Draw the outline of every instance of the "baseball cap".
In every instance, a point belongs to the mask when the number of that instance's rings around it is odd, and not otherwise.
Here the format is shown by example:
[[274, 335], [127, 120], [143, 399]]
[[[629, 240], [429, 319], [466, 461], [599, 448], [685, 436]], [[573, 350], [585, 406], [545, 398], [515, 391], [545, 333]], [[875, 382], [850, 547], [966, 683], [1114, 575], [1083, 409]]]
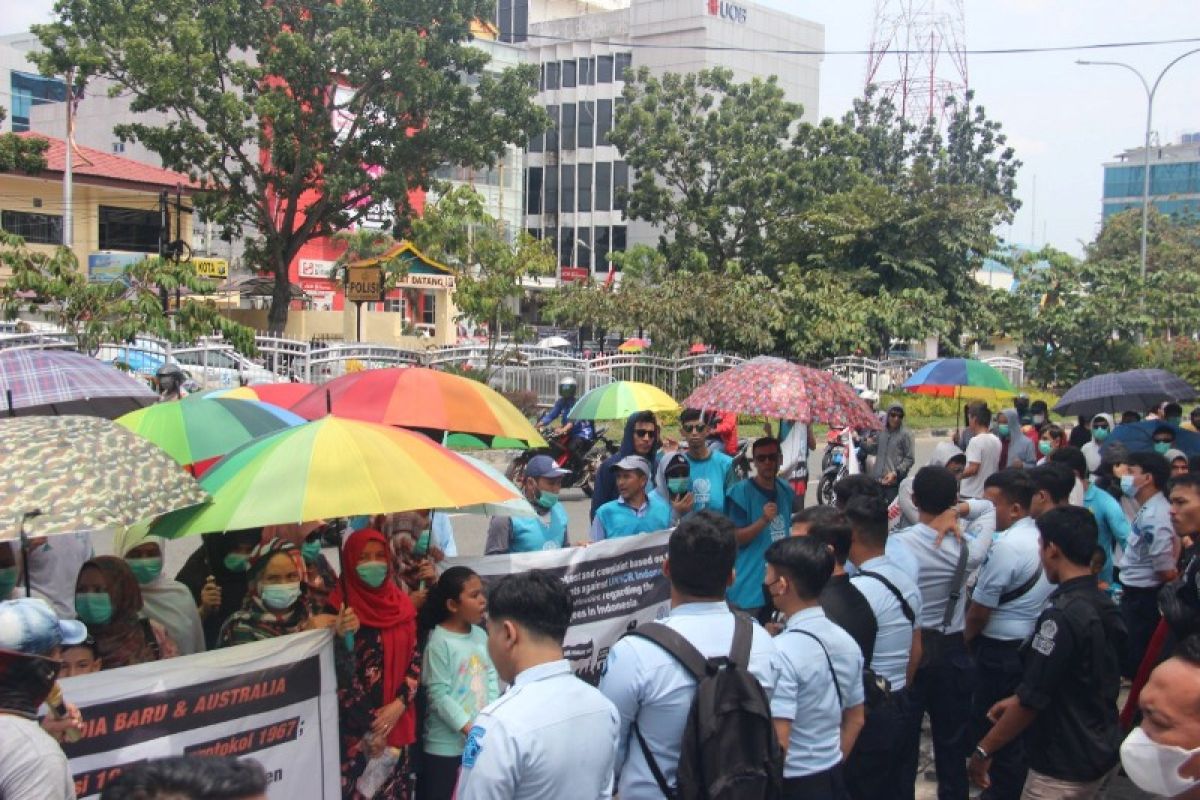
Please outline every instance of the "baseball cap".
[[548, 455], [537, 455], [530, 459], [525, 469], [525, 473], [526, 477], [540, 478], [547, 477], [561, 477], [569, 474], [569, 470], [560, 468], [556, 462]]
[[87, 638], [87, 627], [79, 621], [59, 619], [50, 606], [44, 600], [33, 598], [22, 598], [0, 602], [0, 649], [9, 650], [31, 655], [46, 656], [57, 646], [79, 644]]
[[617, 462], [616, 469], [635, 471], [641, 471], [649, 480], [650, 474], [650, 467], [648, 461], [641, 456], [635, 455], [627, 455]]

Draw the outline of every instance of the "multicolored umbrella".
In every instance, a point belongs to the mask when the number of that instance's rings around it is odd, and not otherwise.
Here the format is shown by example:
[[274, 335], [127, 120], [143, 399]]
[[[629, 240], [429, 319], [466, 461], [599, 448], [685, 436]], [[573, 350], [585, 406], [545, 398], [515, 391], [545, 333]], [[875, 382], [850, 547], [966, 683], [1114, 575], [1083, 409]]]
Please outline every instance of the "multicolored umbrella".
[[514, 494], [514, 498], [498, 503], [485, 503], [456, 509], [461, 513], [482, 514], [493, 516], [524, 517], [533, 517], [538, 514], [528, 501], [521, 490], [498, 469], [486, 462], [466, 455], [460, 455], [463, 459], [481, 472], [507, 488]]
[[208, 398], [218, 398], [244, 400], [253, 400], [271, 404], [288, 410], [316, 388], [315, 384], [300, 382], [281, 382], [270, 384], [257, 384], [226, 389], [215, 390], [204, 395]]
[[989, 365], [973, 359], [947, 358], [928, 362], [903, 383], [902, 388], [909, 392], [938, 397], [996, 402], [1016, 394], [1016, 390], [1002, 373]]
[[309, 419], [316, 419], [330, 412], [336, 416], [426, 431], [437, 435], [448, 432], [467, 433], [490, 437], [500, 436], [520, 440], [527, 446], [537, 447], [546, 446], [544, 439], [514, 405], [484, 383], [433, 369], [406, 367], [368, 370], [339, 377], [319, 387], [293, 407], [292, 411]]
[[512, 449], [524, 450], [529, 447], [523, 440], [497, 436], [487, 436], [463, 433], [445, 433], [443, 439], [443, 446], [457, 450]]
[[569, 418], [575, 420], [622, 420], [639, 411], [665, 412], [679, 410], [679, 404], [669, 395], [654, 385], [635, 381], [615, 381], [589, 390], [577, 400], [569, 414]]
[[0, 414], [9, 416], [54, 415], [82, 414], [112, 419], [156, 402], [158, 396], [144, 382], [104, 362], [73, 351], [50, 349], [11, 348], [0, 351]]
[[797, 421], [805, 424], [818, 423], [867, 429], [881, 427], [878, 418], [850, 386], [829, 373], [798, 365], [776, 357], [760, 356], [720, 373], [695, 390], [682, 404], [686, 408], [714, 409]]
[[0, 419], [0, 524], [0, 541], [18, 538], [23, 517], [25, 532], [31, 536], [69, 533], [82, 530], [124, 527], [160, 514], [205, 502], [209, 494], [160, 448], [119, 425], [96, 417], [72, 416]]
[[455, 508], [490, 503], [497, 504], [514, 499], [513, 487], [500, 484], [457, 455], [418, 433], [384, 425], [330, 416], [256, 439], [224, 457], [200, 481], [213, 498], [209, 505], [168, 515], [154, 523], [153, 533], [171, 538], [195, 534], [427, 508]]
[[253, 439], [282, 429], [305, 423], [304, 419], [282, 408], [264, 402], [204, 397], [157, 404], [120, 417], [117, 423], [160, 447], [183, 466], [192, 465], [221, 457]]
[[649, 341], [643, 338], [633, 337], [624, 342], [618, 347], [618, 351], [624, 353], [631, 353], [640, 352], [650, 346]]

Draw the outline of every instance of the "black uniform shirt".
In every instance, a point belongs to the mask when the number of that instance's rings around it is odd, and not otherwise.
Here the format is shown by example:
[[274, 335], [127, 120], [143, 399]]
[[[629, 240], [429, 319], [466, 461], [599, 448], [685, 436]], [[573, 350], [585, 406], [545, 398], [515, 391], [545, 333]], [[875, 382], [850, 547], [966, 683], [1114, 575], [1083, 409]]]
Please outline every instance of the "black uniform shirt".
[[820, 604], [827, 617], [851, 635], [862, 651], [865, 665], [871, 664], [877, 631], [877, 623], [871, 606], [862, 593], [851, 583], [848, 575], [836, 575], [830, 577], [819, 598]]
[[1118, 763], [1122, 734], [1119, 726], [1117, 704], [1120, 681], [1120, 658], [1126, 633], [1118, 610], [1106, 594], [1098, 589], [1093, 576], [1084, 576], [1063, 582], [1050, 596], [1046, 607], [1038, 618], [1026, 658], [1026, 668], [1016, 693], [1022, 705], [1040, 712], [1025, 735], [1030, 767], [1042, 774], [1063, 780], [1083, 782], [1097, 780]]

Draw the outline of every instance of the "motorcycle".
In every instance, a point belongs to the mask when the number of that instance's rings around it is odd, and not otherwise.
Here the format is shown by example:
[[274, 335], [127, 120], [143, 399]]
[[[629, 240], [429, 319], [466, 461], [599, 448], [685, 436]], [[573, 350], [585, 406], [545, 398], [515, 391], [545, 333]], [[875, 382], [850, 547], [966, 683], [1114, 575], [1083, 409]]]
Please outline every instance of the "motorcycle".
[[849, 474], [849, 467], [847, 449], [840, 432], [832, 429], [827, 435], [827, 443], [822, 455], [821, 466], [822, 472], [817, 489], [817, 502], [822, 505], [834, 505], [834, 493], [833, 488], [837, 481]]
[[563, 488], [578, 487], [590, 498], [594, 489], [595, 476], [601, 463], [610, 456], [618, 452], [619, 446], [605, 436], [607, 428], [597, 428], [590, 448], [583, 453], [569, 446], [570, 434], [561, 434], [550, 428], [545, 428], [540, 431], [550, 447], [524, 451], [515, 457], [506, 470], [506, 477], [519, 487], [523, 483], [525, 466], [531, 458], [537, 455], [549, 455], [561, 468], [569, 470], [569, 474], [563, 476]]

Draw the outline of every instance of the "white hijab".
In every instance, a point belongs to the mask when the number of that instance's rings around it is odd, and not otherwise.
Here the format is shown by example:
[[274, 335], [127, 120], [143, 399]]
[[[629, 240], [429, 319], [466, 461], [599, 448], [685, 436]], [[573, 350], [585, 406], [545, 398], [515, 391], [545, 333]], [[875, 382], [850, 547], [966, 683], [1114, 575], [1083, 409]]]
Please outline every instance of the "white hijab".
[[[206, 648], [203, 630], [196, 603], [189, 589], [183, 584], [167, 577], [166, 573], [160, 573], [152, 582], [140, 586], [146, 616], [162, 625], [177, 645], [180, 656], [204, 652]], [[166, 539], [148, 534], [146, 525], [138, 525], [117, 533], [114, 543], [114, 552], [123, 557], [130, 551], [143, 544], [152, 542], [158, 545], [165, 563]]]

